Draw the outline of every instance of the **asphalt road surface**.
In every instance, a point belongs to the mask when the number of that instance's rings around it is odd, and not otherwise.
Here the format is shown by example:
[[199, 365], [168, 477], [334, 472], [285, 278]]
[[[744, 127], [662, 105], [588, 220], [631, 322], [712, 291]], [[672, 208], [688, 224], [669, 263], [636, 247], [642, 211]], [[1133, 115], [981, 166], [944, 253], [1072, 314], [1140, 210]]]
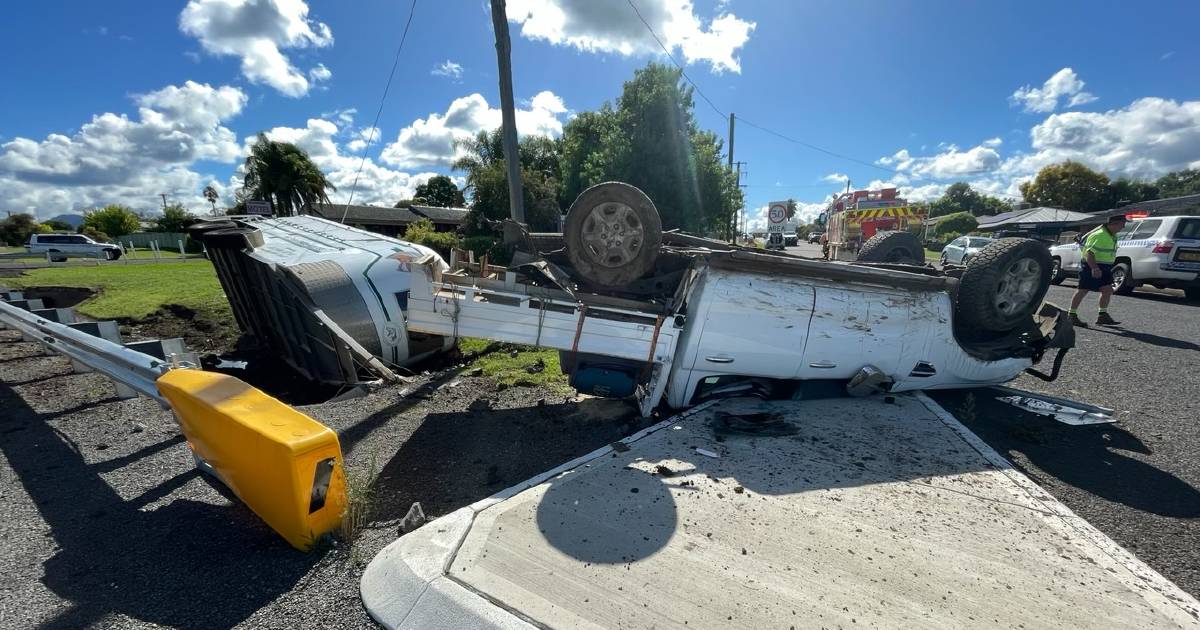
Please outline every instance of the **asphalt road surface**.
[[[1115, 296], [1109, 310], [1122, 326], [1077, 329], [1077, 347], [1068, 353], [1059, 379], [1051, 384], [1023, 374], [1012, 386], [1113, 408], [1119, 421], [1111, 425], [1073, 427], [996, 402], [994, 390], [934, 393], [934, 398], [1026, 474], [1084, 518], [1191, 594], [1200, 596], [1200, 368], [1200, 304], [1186, 302], [1179, 291], [1139, 291], [1131, 296]], [[1076, 285], [1070, 278], [1060, 287], [1051, 287], [1047, 300], [1067, 308]], [[1091, 293], [1079, 311], [1084, 320], [1095, 322], [1097, 295]]]

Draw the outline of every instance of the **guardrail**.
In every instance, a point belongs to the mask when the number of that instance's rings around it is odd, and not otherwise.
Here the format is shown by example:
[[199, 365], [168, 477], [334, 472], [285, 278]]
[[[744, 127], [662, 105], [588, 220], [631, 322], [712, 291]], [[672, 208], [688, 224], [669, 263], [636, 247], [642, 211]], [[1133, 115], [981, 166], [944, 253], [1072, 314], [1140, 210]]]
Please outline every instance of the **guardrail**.
[[163, 373], [179, 364], [128, 348], [121, 344], [39, 315], [0, 299], [0, 324], [20, 332], [28, 340], [35, 341], [69, 358], [73, 363], [102, 373], [114, 381], [131, 389], [137, 393], [154, 399], [166, 408], [167, 402], [157, 390], [156, 381]]

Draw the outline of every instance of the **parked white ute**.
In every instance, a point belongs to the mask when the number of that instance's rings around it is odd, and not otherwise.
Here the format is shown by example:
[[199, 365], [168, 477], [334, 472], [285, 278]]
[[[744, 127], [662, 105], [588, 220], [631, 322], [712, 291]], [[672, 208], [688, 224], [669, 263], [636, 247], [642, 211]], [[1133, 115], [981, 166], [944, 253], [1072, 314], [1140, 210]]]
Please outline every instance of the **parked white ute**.
[[85, 235], [79, 234], [69, 234], [53, 233], [51, 234], [32, 234], [25, 246], [28, 252], [32, 254], [48, 254], [52, 261], [59, 262], [64, 261], [69, 257], [101, 258], [107, 260], [116, 260], [124, 253], [118, 245], [98, 242]]
[[[1120, 294], [1128, 294], [1140, 285], [1150, 285], [1159, 288], [1183, 289], [1189, 300], [1200, 300], [1200, 217], [1188, 216], [1166, 216], [1131, 220], [1117, 236], [1118, 245], [1112, 273], [1114, 290]], [[1078, 277], [1081, 267], [1081, 246], [1077, 243], [1070, 243], [1050, 247], [1052, 270], [1051, 282], [1058, 285], [1066, 276]]]

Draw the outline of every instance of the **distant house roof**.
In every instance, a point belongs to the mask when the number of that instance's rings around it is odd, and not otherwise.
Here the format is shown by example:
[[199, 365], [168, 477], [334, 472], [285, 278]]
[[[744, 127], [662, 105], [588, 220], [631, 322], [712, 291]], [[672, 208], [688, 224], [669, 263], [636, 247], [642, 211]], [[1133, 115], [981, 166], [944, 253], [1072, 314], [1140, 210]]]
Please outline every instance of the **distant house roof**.
[[993, 216], [979, 218], [978, 228], [982, 230], [994, 229], [1015, 224], [1068, 224], [1091, 221], [1096, 218], [1089, 214], [1055, 208], [1043, 207], [1037, 207], [1001, 213]]
[[355, 205], [347, 206], [343, 204], [316, 204], [310, 207], [310, 211], [313, 215], [332, 220], [341, 221], [344, 214], [346, 223], [365, 225], [383, 225], [404, 226], [424, 218], [428, 219], [436, 224], [451, 225], [461, 225], [467, 213], [467, 209], [420, 206], [412, 206], [408, 208], [391, 208], [375, 206]]
[[414, 205], [409, 208], [412, 212], [425, 217], [436, 223], [461, 225], [468, 214], [468, 210], [463, 208], [455, 208], [437, 207], [418, 205]]
[[309, 208], [312, 215], [340, 222], [344, 216], [347, 223], [357, 224], [390, 225], [403, 226], [422, 218], [405, 208], [389, 208], [374, 206], [334, 204], [314, 204]]

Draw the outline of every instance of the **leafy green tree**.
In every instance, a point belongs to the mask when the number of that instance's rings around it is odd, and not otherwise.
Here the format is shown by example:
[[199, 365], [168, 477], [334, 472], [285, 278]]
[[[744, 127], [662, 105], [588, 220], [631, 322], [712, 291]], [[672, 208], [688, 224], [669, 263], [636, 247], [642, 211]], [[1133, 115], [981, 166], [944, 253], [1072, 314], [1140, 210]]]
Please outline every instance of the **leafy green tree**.
[[22, 245], [27, 242], [30, 235], [38, 231], [38, 224], [31, 214], [24, 213], [15, 213], [0, 221], [0, 238], [6, 245], [15, 246]]
[[1159, 178], [1154, 184], [1162, 198], [1168, 198], [1196, 194], [1200, 194], [1200, 169], [1188, 169], [1169, 173]]
[[560, 205], [567, 209], [581, 192], [592, 185], [614, 178], [611, 174], [615, 172], [615, 156], [612, 152], [620, 146], [618, 116], [609, 103], [605, 103], [598, 111], [580, 113], [565, 125], [561, 142], [560, 171], [562, 175]]
[[177, 204], [166, 206], [162, 216], [156, 219], [156, 228], [152, 231], [181, 233], [189, 226], [197, 221], [197, 217], [181, 205]]
[[1159, 199], [1159, 188], [1153, 183], [1121, 178], [1110, 182], [1108, 193], [1108, 207], [1117, 207], [1124, 204], [1156, 199]]
[[683, 84], [681, 72], [675, 68], [653, 63], [635, 72], [634, 78], [624, 84], [622, 94], [614, 106], [605, 105], [599, 111], [581, 114], [566, 125], [561, 143], [560, 171], [563, 183], [560, 199], [565, 207], [585, 188], [604, 181], [615, 180], [629, 183], [641, 189], [652, 199], [659, 211], [664, 229], [681, 228], [688, 231], [709, 234], [724, 234], [736, 209], [742, 207], [742, 194], [723, 159], [721, 141], [714, 133], [699, 129], [694, 118], [692, 89]]
[[456, 184], [446, 175], [437, 175], [416, 187], [414, 197], [422, 199], [424, 204], [437, 207], [461, 207], [464, 203], [463, 195]]
[[48, 227], [51, 232], [74, 232], [75, 228], [71, 224], [61, 220], [51, 219], [41, 223], [42, 226]]
[[103, 232], [98, 230], [91, 226], [85, 225], [81, 227], [80, 233], [91, 238], [95, 241], [103, 243], [111, 242], [111, 238]]
[[[458, 143], [458, 147], [465, 150], [465, 154], [454, 163], [453, 168], [467, 171], [467, 188], [471, 193], [470, 213], [465, 226], [469, 234], [487, 234], [492, 233], [485, 220], [501, 220], [510, 217], [507, 176], [501, 131], [497, 129], [490, 132], [481, 131], [474, 137]], [[559, 188], [558, 177], [559, 154], [557, 141], [542, 137], [526, 137], [519, 142], [518, 152], [522, 175], [523, 199], [527, 223], [533, 231], [557, 230], [557, 218], [560, 212], [557, 200]]]
[[978, 226], [978, 222], [976, 218], [968, 212], [960, 212], [942, 217], [936, 225], [935, 232], [938, 236], [950, 233], [957, 233], [961, 234], [968, 233], [975, 230]]
[[1097, 172], [1078, 162], [1068, 161], [1044, 167], [1033, 180], [1023, 183], [1020, 187], [1021, 192], [1026, 201], [1037, 206], [1057, 207], [1080, 212], [1100, 211], [1112, 207], [1108, 177], [1102, 173]]
[[968, 184], [964, 182], [957, 182], [950, 185], [940, 198], [931, 203], [929, 207], [929, 217], [936, 217], [965, 212], [975, 216], [995, 215], [1012, 210], [1011, 204], [999, 198], [977, 192]]
[[293, 216], [308, 205], [330, 202], [325, 190], [336, 190], [304, 150], [291, 143], [272, 141], [261, 132], [245, 162], [245, 173], [243, 189], [247, 199], [258, 199], [271, 201], [274, 215], [279, 216]]
[[112, 204], [101, 209], [85, 212], [84, 219], [80, 229], [81, 233], [87, 233], [83, 230], [89, 227], [110, 237], [117, 238], [138, 231], [140, 227], [139, 217], [127, 207], [120, 205]]
[[208, 185], [203, 190], [203, 195], [210, 203], [212, 207], [212, 214], [217, 215], [216, 204], [219, 199], [219, 195], [214, 186]]

